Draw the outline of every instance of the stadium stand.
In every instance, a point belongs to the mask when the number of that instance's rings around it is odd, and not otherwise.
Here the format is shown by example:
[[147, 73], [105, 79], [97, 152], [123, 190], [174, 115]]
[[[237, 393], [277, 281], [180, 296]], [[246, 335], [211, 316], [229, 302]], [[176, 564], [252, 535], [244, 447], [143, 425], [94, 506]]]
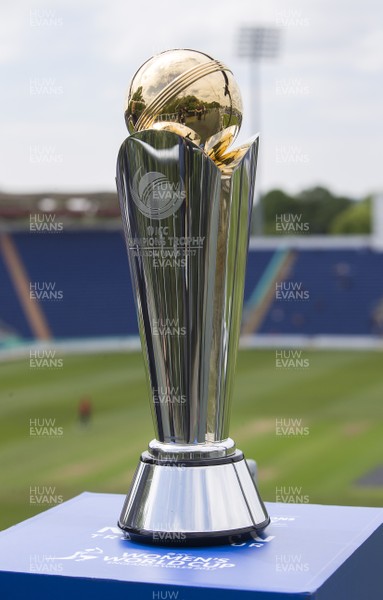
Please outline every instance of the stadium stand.
[[[40, 301], [54, 338], [78, 338], [127, 335], [137, 335], [137, 327], [126, 252], [122, 232], [92, 231], [75, 231], [56, 234], [19, 232], [12, 235], [16, 247], [32, 284], [39, 284], [40, 288], [45, 284], [55, 284], [55, 292], [62, 292], [62, 298]], [[12, 321], [11, 325], [18, 330], [18, 322]]]
[[261, 333], [280, 333], [285, 334], [304, 333], [308, 335], [328, 334], [337, 335], [364, 335], [381, 333], [376, 317], [376, 310], [383, 295], [383, 278], [378, 275], [383, 273], [383, 255], [365, 248], [357, 250], [308, 250], [300, 251], [284, 285], [287, 299], [293, 283], [302, 289], [291, 292], [292, 300], [275, 298], [260, 329]]
[[[122, 232], [118, 230], [93, 230], [76, 229], [53, 233], [18, 231], [1, 235], [0, 254], [0, 338], [27, 340], [39, 338], [39, 331], [47, 331], [54, 339], [95, 338], [117, 336], [136, 336], [138, 332], [126, 252]], [[383, 254], [368, 246], [366, 242], [350, 247], [350, 243], [333, 245], [330, 238], [324, 247], [312, 247], [285, 241], [268, 242], [263, 248], [261, 239], [249, 252], [245, 290], [243, 332], [248, 334], [317, 335], [369, 335], [378, 336], [383, 334]], [[36, 288], [50, 290], [50, 298], [26, 299], [38, 305], [39, 311], [31, 313], [26, 310], [25, 289], [33, 293]], [[17, 284], [13, 271], [16, 258], [19, 262], [24, 285]], [[4, 243], [5, 236], [9, 238], [15, 255], [13, 262], [9, 260]], [[45, 323], [45, 330], [34, 323], [37, 317]]]
[[0, 291], [0, 339], [13, 338], [29, 338], [33, 335], [19, 300], [8, 270], [4, 261], [4, 256], [3, 247], [0, 245], [0, 280], [1, 284]]

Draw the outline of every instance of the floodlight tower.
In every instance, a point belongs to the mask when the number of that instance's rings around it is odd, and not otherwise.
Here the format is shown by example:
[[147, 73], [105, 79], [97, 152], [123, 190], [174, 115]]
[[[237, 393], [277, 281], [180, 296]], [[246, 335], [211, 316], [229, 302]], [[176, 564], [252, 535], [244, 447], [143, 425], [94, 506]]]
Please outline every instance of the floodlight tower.
[[[237, 49], [238, 57], [249, 60], [250, 80], [251, 124], [251, 130], [261, 132], [261, 96], [260, 73], [260, 63], [264, 60], [278, 58], [280, 51], [280, 29], [276, 27], [251, 25], [241, 27], [238, 32]], [[256, 198], [257, 207], [255, 223], [255, 232], [260, 236], [263, 231], [263, 216], [260, 186], [260, 170], [258, 166], [257, 187]]]

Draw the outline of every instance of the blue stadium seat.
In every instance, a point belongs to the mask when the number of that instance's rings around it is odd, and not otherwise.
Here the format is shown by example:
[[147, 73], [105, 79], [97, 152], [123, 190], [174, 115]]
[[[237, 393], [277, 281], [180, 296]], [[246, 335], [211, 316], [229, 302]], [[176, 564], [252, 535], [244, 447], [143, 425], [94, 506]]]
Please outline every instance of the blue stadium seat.
[[[63, 300], [42, 301], [40, 305], [55, 338], [78, 338], [137, 335], [138, 331], [127, 257], [122, 231], [78, 230], [55, 233], [40, 233], [18, 232], [11, 235], [31, 282], [52, 283], [63, 293]], [[285, 281], [299, 283], [308, 293], [308, 300], [278, 300], [274, 296], [259, 329], [260, 334], [353, 335], [381, 334], [373, 315], [378, 303], [383, 301], [383, 255], [367, 248], [351, 250], [325, 249], [299, 249], [290, 272]], [[4, 263], [0, 255], [0, 332], [2, 325], [25, 339], [33, 337]], [[245, 304], [252, 295], [266, 268], [272, 259], [274, 250], [256, 250], [249, 251], [245, 289]]]
[[26, 339], [32, 339], [33, 335], [25, 316], [6, 266], [0, 252], [0, 339], [11, 337], [18, 337]]
[[41, 305], [54, 336], [58, 338], [69, 338], [129, 335], [137, 335], [138, 332], [126, 250], [122, 232], [93, 231], [68, 231], [60, 233], [16, 233], [12, 237], [32, 282], [54, 282], [57, 290], [63, 291], [63, 300], [42, 302]]
[[[302, 288], [308, 292], [308, 300], [274, 300], [260, 329], [260, 333], [297, 334], [316, 335], [320, 334], [343, 335], [368, 335], [376, 332], [373, 321], [373, 312], [377, 304], [383, 297], [383, 254], [376, 253], [368, 249], [356, 250], [305, 250], [298, 251], [296, 261], [286, 281], [294, 281], [302, 284]], [[256, 255], [250, 259], [256, 261]]]

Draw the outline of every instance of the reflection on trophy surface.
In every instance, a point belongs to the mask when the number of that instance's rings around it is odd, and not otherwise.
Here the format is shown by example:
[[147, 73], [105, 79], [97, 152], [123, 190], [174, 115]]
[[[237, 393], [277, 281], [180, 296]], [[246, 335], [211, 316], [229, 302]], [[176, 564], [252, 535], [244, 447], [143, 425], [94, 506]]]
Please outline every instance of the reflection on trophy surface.
[[132, 80], [125, 107], [125, 119], [130, 135], [121, 146], [117, 167], [117, 184], [137, 310], [138, 321], [156, 436], [142, 455], [119, 520], [120, 527], [131, 537], [148, 543], [185, 544], [223, 543], [247, 537], [263, 529], [270, 522], [244, 457], [229, 436], [229, 418], [242, 309], [246, 261], [259, 137], [236, 149], [229, 149], [239, 130], [242, 118], [242, 104], [239, 90], [231, 72], [224, 64], [202, 53], [191, 50], [170, 50], [150, 59], [137, 72]]
[[239, 90], [231, 72], [221, 63], [202, 53], [189, 50], [176, 50], [162, 53], [146, 62], [134, 76], [127, 99], [125, 110], [125, 120], [130, 134], [149, 129], [165, 130], [175, 132], [198, 145], [204, 144], [207, 153], [212, 157], [220, 155], [225, 151], [238, 134], [242, 119], [242, 102]]

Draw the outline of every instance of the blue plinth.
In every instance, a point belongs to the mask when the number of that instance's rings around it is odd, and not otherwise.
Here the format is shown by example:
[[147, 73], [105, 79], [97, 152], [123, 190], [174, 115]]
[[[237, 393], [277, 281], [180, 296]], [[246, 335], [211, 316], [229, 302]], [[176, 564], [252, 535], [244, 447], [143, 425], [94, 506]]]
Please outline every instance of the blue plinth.
[[84, 493], [73, 499], [0, 533], [0, 598], [8, 599], [26, 598], [30, 600], [90, 598], [94, 600], [135, 599], [146, 600], [212, 600], [241, 599], [288, 600], [314, 598], [318, 600], [359, 600], [383, 598], [383, 509], [293, 504], [267, 504], [272, 523], [261, 538], [237, 545], [203, 548], [184, 548], [148, 547], [124, 539], [115, 525], [125, 497], [117, 495]]

